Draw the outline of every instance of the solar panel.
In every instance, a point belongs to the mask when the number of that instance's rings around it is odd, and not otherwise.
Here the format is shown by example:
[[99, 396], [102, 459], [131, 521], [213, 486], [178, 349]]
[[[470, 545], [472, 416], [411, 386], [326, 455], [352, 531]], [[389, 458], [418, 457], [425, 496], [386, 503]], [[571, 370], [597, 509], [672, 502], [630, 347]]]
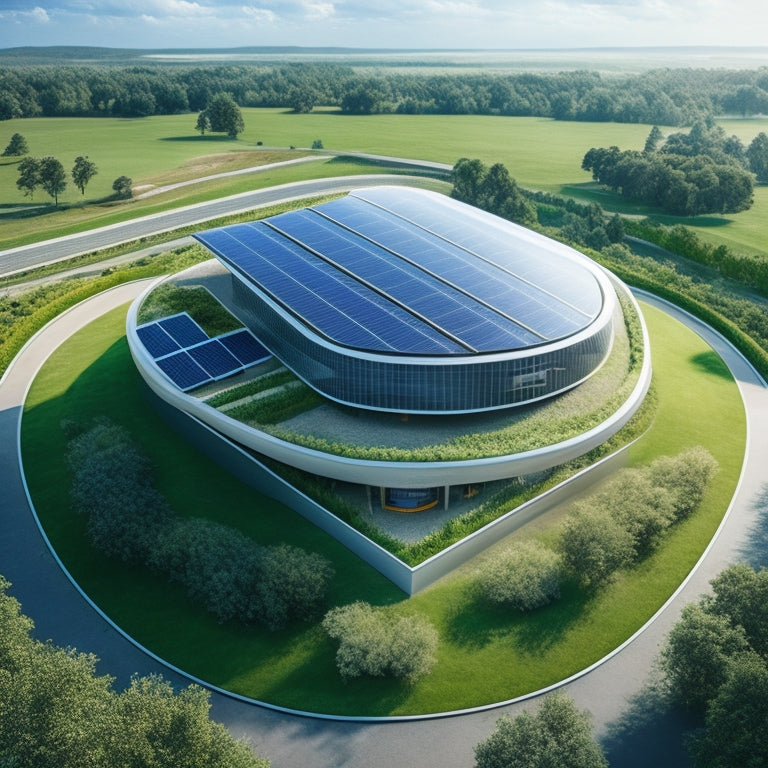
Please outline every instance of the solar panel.
[[202, 342], [208, 339], [207, 335], [197, 323], [185, 312], [164, 318], [157, 323], [178, 343], [180, 347], [188, 347]]
[[155, 322], [153, 322], [137, 327], [136, 331], [139, 338], [149, 354], [154, 358], [157, 358], [179, 350], [180, 345], [170, 337], [166, 331]]
[[239, 360], [217, 339], [212, 339], [188, 349], [187, 351], [194, 361], [216, 381], [244, 368]]
[[196, 235], [198, 239], [255, 283], [259, 287], [317, 332], [345, 346], [382, 351], [411, 351], [429, 354], [447, 353], [466, 350], [388, 300], [332, 266], [316, 258], [298, 245], [266, 227], [260, 221], [250, 225], [239, 225]]
[[205, 383], [210, 382], [212, 378], [186, 351], [182, 350], [174, 354], [158, 359], [156, 363], [162, 372], [181, 390], [186, 391]]
[[271, 353], [257, 341], [251, 332], [246, 329], [242, 329], [216, 338], [236, 357], [243, 366], [250, 366], [267, 359], [271, 357]]
[[370, 285], [375, 285], [401, 306], [407, 307], [445, 331], [447, 335], [460, 339], [475, 350], [489, 350], [510, 349], [541, 342], [542, 338], [506, 318], [470, 296], [453, 288], [407, 260], [400, 259], [382, 248], [309, 211], [300, 211], [291, 216], [275, 217], [274, 226], [312, 250], [325, 254], [329, 260], [356, 275]]
[[234, 225], [201, 233], [195, 236], [229, 266], [312, 331], [343, 346], [377, 352], [432, 355], [486, 353], [524, 348], [567, 337], [587, 327], [599, 314], [604, 304], [599, 280], [568, 248], [527, 230], [438, 195], [399, 188], [374, 188], [354, 192], [339, 200], [247, 224]]

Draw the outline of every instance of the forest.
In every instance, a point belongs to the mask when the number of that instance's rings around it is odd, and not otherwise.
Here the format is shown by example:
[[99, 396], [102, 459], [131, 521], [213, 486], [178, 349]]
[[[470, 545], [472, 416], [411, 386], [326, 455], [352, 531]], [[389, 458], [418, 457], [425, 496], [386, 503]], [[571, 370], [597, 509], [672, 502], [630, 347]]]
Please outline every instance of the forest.
[[278, 107], [306, 113], [318, 106], [335, 107], [348, 114], [469, 114], [548, 117], [560, 120], [636, 123], [683, 126], [718, 115], [749, 116], [768, 113], [768, 66], [753, 70], [702, 69], [655, 69], [638, 75], [602, 76], [599, 72], [581, 70], [550, 73], [456, 73], [448, 74], [402, 73], [378, 70], [359, 72], [349, 65], [331, 63], [206, 65], [160, 64], [125, 65], [100, 62], [89, 66], [65, 63], [59, 65], [15, 64], [0, 66], [0, 120], [42, 116], [93, 116], [138, 117], [202, 111], [213, 94], [229, 93], [240, 107]]

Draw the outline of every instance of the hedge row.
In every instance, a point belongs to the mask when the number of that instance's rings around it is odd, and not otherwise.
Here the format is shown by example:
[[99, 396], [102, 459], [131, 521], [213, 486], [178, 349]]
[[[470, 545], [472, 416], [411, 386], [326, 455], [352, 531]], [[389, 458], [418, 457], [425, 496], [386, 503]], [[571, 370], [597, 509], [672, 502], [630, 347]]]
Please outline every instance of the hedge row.
[[[293, 621], [316, 618], [322, 612], [333, 571], [326, 558], [286, 545], [262, 547], [238, 530], [209, 520], [177, 518], [154, 485], [149, 462], [141, 455], [127, 432], [109, 421], [103, 420], [69, 440], [67, 456], [73, 477], [72, 498], [76, 510], [88, 516], [88, 534], [94, 546], [105, 554], [128, 563], [144, 564], [182, 584], [194, 601], [201, 603], [222, 622], [234, 619], [247, 624], [259, 623], [274, 631]], [[67, 428], [71, 434], [77, 427], [70, 424]]]

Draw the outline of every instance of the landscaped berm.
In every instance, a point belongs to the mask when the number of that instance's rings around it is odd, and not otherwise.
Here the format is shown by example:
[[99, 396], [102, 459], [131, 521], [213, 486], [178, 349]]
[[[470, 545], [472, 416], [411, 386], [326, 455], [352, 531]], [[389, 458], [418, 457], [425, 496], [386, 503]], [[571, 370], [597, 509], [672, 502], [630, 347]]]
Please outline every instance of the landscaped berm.
[[[358, 190], [338, 200], [256, 221], [202, 232], [196, 236], [217, 258], [171, 278], [132, 305], [127, 322], [128, 345], [139, 372], [171, 421], [201, 447], [253, 485], [282, 500], [341, 541], [411, 595], [477, 553], [478, 543], [454, 542], [452, 555], [412, 567], [369, 540], [368, 529], [400, 542], [417, 542], [511, 485], [533, 484], [549, 471], [602, 446], [625, 426], [642, 405], [652, 377], [643, 317], [626, 289], [587, 257], [558, 242], [436, 193], [397, 186]], [[310, 491], [321, 485], [365, 523], [361, 532], [340, 519]], [[483, 547], [506, 535], [527, 516], [503, 515], [484, 533]], [[195, 312], [226, 308], [231, 321], [212, 332]]]

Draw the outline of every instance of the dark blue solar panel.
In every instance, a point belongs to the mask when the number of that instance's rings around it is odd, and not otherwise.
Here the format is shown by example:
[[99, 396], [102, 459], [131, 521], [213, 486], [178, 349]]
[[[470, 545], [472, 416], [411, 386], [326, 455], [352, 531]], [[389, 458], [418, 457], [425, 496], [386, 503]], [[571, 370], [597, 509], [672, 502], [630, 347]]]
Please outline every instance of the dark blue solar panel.
[[186, 391], [200, 385], [211, 381], [212, 377], [195, 362], [185, 350], [178, 352], [155, 361], [158, 366], [179, 389]]
[[188, 349], [187, 351], [197, 364], [209, 374], [215, 380], [222, 378], [242, 369], [243, 367], [239, 360], [217, 339], [213, 339]]
[[345, 198], [310, 209], [287, 213], [262, 221], [207, 231], [196, 238], [295, 317], [320, 334], [342, 345], [363, 349], [418, 354], [464, 354], [474, 350], [488, 352], [527, 347], [573, 334], [590, 324], [602, 308], [603, 298], [598, 281], [571, 250], [525, 229], [440, 196], [399, 188], [375, 188], [354, 192]]
[[271, 357], [271, 353], [264, 347], [257, 340], [250, 331], [243, 329], [217, 338], [244, 366], [249, 366], [267, 359]]
[[298, 315], [309, 325], [322, 334], [346, 346], [383, 351], [417, 352], [426, 354], [453, 353], [464, 349], [392, 303], [269, 229], [263, 223], [257, 222], [252, 225], [239, 225], [198, 235], [198, 239], [246, 275], [291, 312]]
[[477, 209], [469, 208], [449, 199], [436, 199], [408, 189], [373, 188], [350, 193], [350, 197], [372, 202], [385, 210], [412, 221], [452, 242], [491, 259], [521, 279], [539, 287], [552, 297], [553, 303], [565, 301], [592, 317], [598, 314], [602, 305], [602, 298], [593, 276], [577, 262], [570, 259], [565, 247], [528, 230], [497, 218]]
[[177, 341], [180, 347], [188, 347], [202, 342], [208, 339], [207, 335], [193, 319], [186, 313], [181, 313], [162, 319], [157, 322], [173, 339]]
[[179, 350], [180, 346], [155, 322], [153, 322], [137, 327], [136, 331], [139, 338], [149, 354], [154, 358], [157, 358]]
[[494, 350], [518, 348], [541, 342], [542, 338], [500, 315], [472, 298], [451, 288], [420, 269], [375, 245], [309, 211], [299, 211], [292, 214], [275, 217], [272, 221], [276, 227], [299, 240], [302, 244], [327, 255], [332, 261], [382, 290], [400, 304], [409, 307], [453, 336], [459, 338], [476, 350]]

